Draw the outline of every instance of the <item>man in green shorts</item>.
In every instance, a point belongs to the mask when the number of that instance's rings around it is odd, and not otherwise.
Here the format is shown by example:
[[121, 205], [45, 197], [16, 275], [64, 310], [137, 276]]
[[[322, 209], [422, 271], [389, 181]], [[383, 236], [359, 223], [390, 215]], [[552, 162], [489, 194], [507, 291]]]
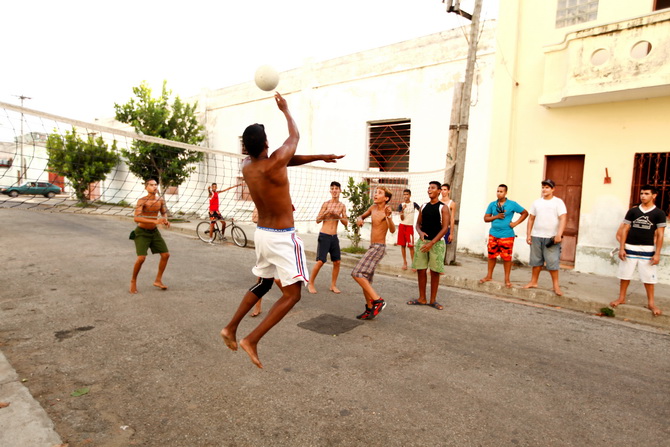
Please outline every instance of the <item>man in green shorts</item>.
[[157, 196], [158, 184], [154, 178], [145, 181], [145, 188], [148, 194], [138, 200], [134, 213], [134, 220], [138, 225], [131, 234], [136, 246], [137, 259], [134, 266], [129, 292], [133, 294], [138, 293], [136, 282], [138, 275], [150, 248], [153, 254], [160, 253], [160, 258], [157, 275], [153, 285], [165, 291], [168, 287], [162, 283], [162, 277], [170, 255], [168, 248], [158, 229], [158, 225], [163, 224], [168, 229], [170, 225], [167, 216], [167, 208], [163, 197]]
[[[422, 206], [416, 224], [416, 228], [420, 238], [415, 245], [415, 253], [412, 268], [417, 270], [419, 290], [419, 298], [407, 302], [408, 305], [428, 305], [438, 310], [442, 310], [443, 306], [436, 301], [437, 292], [439, 285], [440, 275], [444, 270], [444, 259], [446, 248], [443, 238], [449, 227], [451, 217], [449, 207], [440, 201], [441, 183], [436, 181], [430, 181], [428, 189], [429, 201]], [[426, 298], [427, 276], [427, 269], [431, 269], [431, 295], [429, 303]]]

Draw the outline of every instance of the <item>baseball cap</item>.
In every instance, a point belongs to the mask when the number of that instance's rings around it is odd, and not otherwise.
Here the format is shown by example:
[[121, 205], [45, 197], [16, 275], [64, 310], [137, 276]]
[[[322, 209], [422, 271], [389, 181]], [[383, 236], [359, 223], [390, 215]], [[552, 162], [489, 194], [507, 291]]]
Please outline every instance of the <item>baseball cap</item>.
[[551, 187], [551, 188], [555, 188], [555, 184], [553, 180], [549, 179], [546, 179], [540, 183], [543, 185], [547, 185]]

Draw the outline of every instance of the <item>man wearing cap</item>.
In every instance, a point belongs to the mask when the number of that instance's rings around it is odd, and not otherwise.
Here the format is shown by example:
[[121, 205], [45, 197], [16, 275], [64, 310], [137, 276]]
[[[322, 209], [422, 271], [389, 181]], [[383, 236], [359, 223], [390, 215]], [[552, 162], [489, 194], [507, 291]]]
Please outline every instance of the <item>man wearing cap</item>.
[[559, 262], [562, 237], [567, 221], [567, 210], [565, 204], [561, 199], [554, 196], [555, 182], [549, 178], [542, 182], [542, 197], [534, 201], [530, 209], [527, 227], [527, 242], [530, 246], [530, 264], [532, 268], [532, 276], [530, 282], [523, 288], [537, 288], [539, 276], [542, 267], [546, 265], [546, 270], [550, 272], [554, 291], [559, 297], [563, 295], [559, 285]]

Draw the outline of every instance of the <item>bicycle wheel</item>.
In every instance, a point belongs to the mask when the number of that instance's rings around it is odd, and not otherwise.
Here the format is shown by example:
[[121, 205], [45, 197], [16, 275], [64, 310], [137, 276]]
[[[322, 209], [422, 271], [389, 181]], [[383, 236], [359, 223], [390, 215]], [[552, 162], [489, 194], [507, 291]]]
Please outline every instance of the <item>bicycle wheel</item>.
[[[198, 237], [201, 241], [209, 243], [211, 239], [211, 235], [209, 233], [210, 222], [205, 221], [198, 224], [196, 228], [196, 232]], [[218, 228], [215, 222], [214, 232], [216, 232]]]
[[244, 231], [239, 227], [231, 223], [231, 234], [233, 241], [237, 246], [241, 247], [245, 247], [247, 244], [247, 237]]

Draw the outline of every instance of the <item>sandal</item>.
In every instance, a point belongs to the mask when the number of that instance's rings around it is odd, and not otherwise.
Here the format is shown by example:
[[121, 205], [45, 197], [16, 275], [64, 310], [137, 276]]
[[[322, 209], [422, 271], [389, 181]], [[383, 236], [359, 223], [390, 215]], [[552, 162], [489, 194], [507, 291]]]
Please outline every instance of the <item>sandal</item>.
[[426, 305], [427, 303], [420, 302], [418, 299], [414, 299], [416, 300], [411, 300], [406, 303], [408, 305]]
[[433, 302], [435, 303], [428, 303], [427, 305], [434, 308], [438, 310], [443, 310], [443, 306], [437, 302]]

